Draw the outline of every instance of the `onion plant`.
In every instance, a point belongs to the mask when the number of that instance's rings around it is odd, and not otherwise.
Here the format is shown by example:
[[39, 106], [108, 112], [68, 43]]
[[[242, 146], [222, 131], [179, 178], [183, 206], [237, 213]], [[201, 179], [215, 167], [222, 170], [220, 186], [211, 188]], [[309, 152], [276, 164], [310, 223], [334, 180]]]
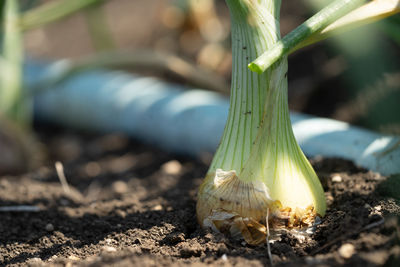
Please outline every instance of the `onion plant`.
[[32, 100], [23, 89], [23, 82], [22, 80], [24, 55], [23, 44], [23, 35], [24, 31], [32, 29], [62, 18], [82, 9], [92, 5], [97, 4], [104, 0], [71, 0], [53, 1], [39, 6], [21, 13], [20, 11], [19, 0], [6, 0], [0, 4], [1, 19], [0, 24], [2, 26], [1, 35], [2, 44], [0, 46], [2, 48], [0, 58], [0, 118], [5, 118], [24, 128], [29, 128], [32, 118]]
[[277, 228], [302, 228], [312, 226], [317, 216], [323, 217], [327, 208], [323, 189], [315, 172], [295, 140], [290, 120], [287, 96], [287, 56], [292, 50], [313, 38], [327, 26], [366, 2], [361, 0], [337, 0], [307, 21], [294, 31], [281, 39], [279, 27], [280, 0], [226, 0], [231, 15], [232, 54], [233, 58], [230, 109], [222, 139], [198, 194], [197, 215], [200, 224], [204, 227], [209, 227], [215, 230], [244, 238], [250, 244], [258, 244], [266, 241], [268, 225]]

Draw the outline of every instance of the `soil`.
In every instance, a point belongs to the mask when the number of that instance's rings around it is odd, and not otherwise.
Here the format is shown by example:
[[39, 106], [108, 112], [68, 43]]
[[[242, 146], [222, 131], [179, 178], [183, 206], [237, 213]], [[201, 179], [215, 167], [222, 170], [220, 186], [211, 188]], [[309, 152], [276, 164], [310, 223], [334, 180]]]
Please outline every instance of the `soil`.
[[[50, 159], [48, 165], [20, 176], [0, 176], [0, 207], [25, 205], [37, 210], [23, 211], [0, 211], [0, 266], [95, 266], [102, 265], [125, 266], [137, 264], [141, 266], [201, 266], [205, 265], [224, 266], [269, 266], [267, 245], [252, 247], [239, 240], [235, 240], [201, 229], [197, 223], [195, 214], [196, 192], [209, 165], [209, 158], [205, 157], [202, 161], [170, 154], [140, 143], [118, 134], [98, 135], [68, 132], [54, 128], [39, 130], [39, 140], [47, 145]], [[397, 266], [400, 256], [400, 232], [398, 218], [393, 215], [400, 214], [400, 205], [394, 198], [385, 198], [380, 195], [379, 184], [386, 182], [386, 177], [357, 167], [349, 162], [337, 159], [314, 158], [311, 162], [318, 173], [325, 190], [328, 203], [327, 214], [317, 226], [314, 233], [308, 236], [297, 236], [289, 232], [282, 234], [279, 240], [271, 243], [272, 260], [275, 266], [381, 266], [385, 263], [389, 266]], [[53, 165], [56, 160], [62, 161], [69, 188], [63, 187]]]

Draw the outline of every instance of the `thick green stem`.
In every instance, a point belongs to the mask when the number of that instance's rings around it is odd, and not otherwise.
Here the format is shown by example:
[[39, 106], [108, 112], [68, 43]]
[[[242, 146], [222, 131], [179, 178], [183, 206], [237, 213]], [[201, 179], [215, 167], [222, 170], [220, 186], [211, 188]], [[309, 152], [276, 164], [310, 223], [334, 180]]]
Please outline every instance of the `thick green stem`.
[[232, 28], [232, 40], [233, 66], [231, 95], [229, 116], [222, 139], [209, 171], [209, 176], [218, 169], [229, 171], [234, 170], [238, 175], [238, 179], [246, 183], [261, 181], [268, 188], [271, 199], [279, 201], [283, 207], [289, 207], [293, 212], [298, 208], [302, 210], [313, 209], [317, 214], [325, 215], [325, 201], [322, 187], [313, 169], [301, 150], [295, 139], [291, 125], [287, 97], [287, 60], [285, 56], [260, 76], [248, 70], [247, 65], [251, 58], [256, 57], [279, 41], [279, 23], [275, 17], [278, 13], [279, 6], [276, 1], [227, 0], [231, 12]]
[[251, 72], [247, 67], [248, 63], [270, 47], [280, 38], [279, 27], [279, 21], [274, 17], [279, 15], [280, 1], [266, 0], [262, 1], [242, 0], [226, 0], [231, 13], [232, 29], [232, 52], [233, 56], [232, 77], [230, 108], [227, 124], [226, 124], [222, 140], [210, 168], [210, 172], [214, 172], [218, 168], [240, 172], [249, 156], [252, 145], [256, 138], [264, 112], [264, 107], [265, 99], [270, 87], [271, 75], [271, 71], [267, 71], [261, 75]]
[[250, 156], [239, 175], [243, 180], [250, 181], [254, 181], [261, 180], [269, 190], [270, 196], [272, 199], [280, 201], [283, 207], [299, 208], [306, 209], [311, 206], [319, 215], [324, 215], [326, 207], [323, 190], [318, 178], [315, 172], [300, 148], [295, 138], [290, 120], [290, 116], [287, 98], [287, 59], [283, 58], [277, 65], [272, 74], [272, 84], [267, 96], [264, 110], [265, 110], [261, 126], [251, 152]]

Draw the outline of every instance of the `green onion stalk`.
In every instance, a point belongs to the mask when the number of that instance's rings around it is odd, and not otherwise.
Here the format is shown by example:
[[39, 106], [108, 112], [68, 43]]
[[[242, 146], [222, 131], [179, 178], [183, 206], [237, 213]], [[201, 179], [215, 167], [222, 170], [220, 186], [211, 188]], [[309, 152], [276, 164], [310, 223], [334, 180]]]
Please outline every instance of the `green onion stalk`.
[[258, 244], [265, 242], [269, 225], [274, 229], [283, 228], [302, 228], [312, 226], [317, 216], [325, 216], [326, 204], [323, 189], [315, 172], [297, 143], [293, 133], [289, 114], [287, 94], [287, 57], [282, 58], [261, 74], [251, 72], [248, 68], [248, 64], [280, 40], [279, 18], [281, 0], [226, 0], [230, 11], [232, 30], [232, 52], [233, 58], [230, 108], [228, 118], [221, 141], [207, 174], [198, 192], [197, 213], [198, 220], [201, 226], [242, 238], [249, 244]]

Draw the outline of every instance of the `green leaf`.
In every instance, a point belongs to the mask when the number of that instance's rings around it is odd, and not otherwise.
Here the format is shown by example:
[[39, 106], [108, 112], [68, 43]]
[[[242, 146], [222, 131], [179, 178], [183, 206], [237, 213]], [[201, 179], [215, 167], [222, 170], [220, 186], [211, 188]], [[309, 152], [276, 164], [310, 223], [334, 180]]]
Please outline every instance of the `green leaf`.
[[30, 112], [27, 112], [22, 91], [22, 66], [23, 58], [22, 35], [18, 25], [19, 19], [19, 5], [17, 0], [5, 0], [3, 29], [4, 35], [3, 44], [2, 59], [0, 63], [1, 74], [0, 85], [0, 111], [11, 119], [21, 124], [26, 124], [30, 117]]
[[21, 27], [24, 31], [39, 27], [43, 25], [60, 19], [70, 15], [78, 11], [91, 5], [97, 4], [105, 0], [60, 0], [58, 1], [52, 1], [30, 10], [24, 13], [21, 17]]
[[281, 39], [273, 46], [269, 50], [265, 52], [255, 60], [248, 65], [250, 69], [259, 73], [266, 70], [281, 58], [289, 53], [290, 50], [298, 45], [312, 35], [320, 31], [341, 17], [347, 14], [351, 11], [360, 6], [366, 1], [364, 0], [337, 0], [332, 3], [310, 18], [294, 30]]

